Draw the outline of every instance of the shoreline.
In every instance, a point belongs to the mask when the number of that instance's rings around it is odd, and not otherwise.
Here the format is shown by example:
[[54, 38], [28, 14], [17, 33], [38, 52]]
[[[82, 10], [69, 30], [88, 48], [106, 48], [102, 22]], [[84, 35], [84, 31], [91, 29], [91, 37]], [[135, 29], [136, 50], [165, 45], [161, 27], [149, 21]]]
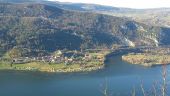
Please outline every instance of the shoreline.
[[[82, 67], [78, 64], [74, 64], [65, 66], [64, 64], [40, 64], [40, 62], [30, 62], [32, 63], [24, 64], [16, 64], [11, 67], [10, 64], [4, 64], [0, 63], [0, 70], [5, 70], [20, 71], [30, 71], [35, 72], [33, 71], [41, 72], [56, 73], [67, 73], [82, 72], [87, 72], [99, 70], [104, 68], [105, 64], [103, 63], [90, 62], [85, 66]], [[94, 64], [95, 63], [97, 64]]]

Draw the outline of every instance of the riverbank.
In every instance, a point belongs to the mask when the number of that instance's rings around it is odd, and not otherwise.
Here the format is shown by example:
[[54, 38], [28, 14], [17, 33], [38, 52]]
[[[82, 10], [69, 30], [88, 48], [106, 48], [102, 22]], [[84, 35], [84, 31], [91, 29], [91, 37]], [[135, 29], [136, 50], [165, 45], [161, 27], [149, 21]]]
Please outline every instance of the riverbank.
[[101, 52], [95, 52], [97, 53], [92, 52], [88, 54], [89, 55], [84, 58], [80, 59], [80, 57], [76, 57], [74, 62], [74, 58], [72, 62], [72, 63], [65, 62], [57, 63], [50, 62], [34, 61], [26, 63], [22, 63], [16, 64], [18, 63], [13, 64], [12, 65], [10, 61], [5, 61], [1, 60], [0, 63], [0, 70], [8, 70], [25, 71], [31, 71], [48, 72], [53, 72], [62, 73], [79, 72], [86, 72], [98, 70], [104, 68], [104, 66], [105, 56], [110, 52], [103, 51]]
[[68, 65], [67, 66], [64, 64], [49, 64], [42, 62], [34, 62], [23, 64], [13, 64], [12, 67], [9, 63], [5, 62], [7, 63], [3, 62], [3, 64], [1, 61], [0, 66], [0, 70], [9, 70], [24, 71], [33, 71], [48, 72], [60, 72], [64, 73], [69, 72], [81, 72], [98, 70], [104, 68], [104, 63], [96, 62], [88, 62], [86, 65], [82, 66], [80, 64], [76, 64]]
[[168, 54], [158, 54], [144, 53], [129, 53], [131, 54], [124, 55], [122, 56], [122, 60], [123, 60], [129, 63], [133, 64], [137, 64], [142, 65], [148, 67], [157, 65], [168, 64], [170, 63], [170, 55]]

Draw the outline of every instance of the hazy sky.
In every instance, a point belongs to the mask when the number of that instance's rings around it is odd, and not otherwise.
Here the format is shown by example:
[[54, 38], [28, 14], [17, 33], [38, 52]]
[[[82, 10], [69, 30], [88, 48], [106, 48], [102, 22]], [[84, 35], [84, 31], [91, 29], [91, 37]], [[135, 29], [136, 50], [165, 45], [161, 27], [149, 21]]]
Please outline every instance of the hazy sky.
[[170, 7], [170, 0], [48, 0], [50, 1], [54, 1], [67, 2], [82, 3], [92, 3], [106, 5], [118, 7], [122, 7], [135, 8], [140, 8], [138, 9], [145, 8], [155, 8], [166, 7]]

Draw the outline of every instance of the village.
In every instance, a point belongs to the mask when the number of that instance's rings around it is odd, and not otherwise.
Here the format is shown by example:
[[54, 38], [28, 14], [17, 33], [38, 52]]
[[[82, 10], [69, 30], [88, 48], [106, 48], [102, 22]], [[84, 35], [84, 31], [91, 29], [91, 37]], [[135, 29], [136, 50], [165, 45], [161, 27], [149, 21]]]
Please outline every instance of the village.
[[48, 56], [34, 57], [27, 57], [13, 58], [12, 63], [15, 64], [22, 64], [32, 62], [45, 62], [49, 64], [59, 64], [64, 63], [65, 65], [74, 64], [84, 64], [84, 62], [95, 61], [97, 61], [104, 62], [104, 58], [103, 54], [96, 51], [97, 52], [80, 52], [76, 51], [64, 52], [60, 50], [57, 51], [53, 54]]

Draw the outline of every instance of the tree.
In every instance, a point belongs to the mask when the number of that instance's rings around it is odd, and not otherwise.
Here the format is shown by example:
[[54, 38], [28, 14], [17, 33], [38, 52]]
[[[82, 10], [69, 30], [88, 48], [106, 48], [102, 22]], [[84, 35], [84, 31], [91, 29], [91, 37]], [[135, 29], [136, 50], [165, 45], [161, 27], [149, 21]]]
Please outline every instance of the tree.
[[8, 54], [11, 59], [16, 58], [18, 58], [22, 56], [21, 52], [22, 51], [16, 48], [14, 48], [10, 50]]

